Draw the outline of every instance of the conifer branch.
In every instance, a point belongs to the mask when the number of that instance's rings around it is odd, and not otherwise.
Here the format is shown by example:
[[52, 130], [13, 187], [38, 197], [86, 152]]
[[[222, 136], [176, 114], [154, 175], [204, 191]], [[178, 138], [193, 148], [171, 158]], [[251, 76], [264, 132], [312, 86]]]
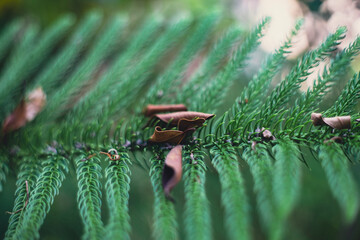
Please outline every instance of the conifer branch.
[[106, 182], [105, 186], [108, 206], [109, 210], [109, 219], [108, 223], [105, 227], [105, 231], [106, 239], [130, 239], [129, 234], [131, 228], [130, 225], [130, 217], [128, 211], [129, 194], [130, 186], [130, 176], [131, 172], [128, 166], [130, 163], [130, 159], [128, 154], [124, 148], [119, 151], [120, 159], [116, 162], [110, 161], [105, 171]]
[[352, 114], [355, 109], [354, 108], [356, 105], [359, 98], [360, 100], [360, 72], [358, 72], [358, 73], [354, 75], [350, 81], [347, 84], [340, 95], [337, 100], [334, 104], [326, 113], [328, 116], [332, 116], [339, 115], [339, 116]]
[[349, 68], [350, 64], [354, 57], [358, 55], [360, 51], [360, 36], [355, 41], [346, 48], [336, 55], [336, 56], [331, 62], [330, 66], [327, 69], [326, 66], [322, 75], [318, 77], [317, 81], [313, 84], [312, 90], [309, 90], [296, 101], [295, 105], [290, 112], [289, 119], [294, 119], [291, 124], [286, 125], [291, 128], [305, 123], [310, 117], [311, 112], [315, 110], [321, 101], [323, 97], [327, 92], [336, 80], [337, 81]]
[[166, 52], [166, 50], [178, 42], [180, 37], [185, 33], [189, 26], [189, 21], [182, 21], [169, 27], [161, 36], [142, 58], [138, 64], [131, 70], [123, 80], [116, 85], [112, 87], [111, 91], [105, 99], [107, 101], [105, 111], [101, 108], [101, 119], [107, 119], [116, 113], [118, 115], [126, 110], [138, 95], [153, 69], [152, 69], [159, 60]]
[[153, 156], [150, 161], [151, 165], [150, 170], [150, 176], [154, 194], [154, 224], [153, 235], [155, 239], [164, 240], [172, 240], [177, 239], [177, 229], [176, 214], [174, 208], [173, 203], [166, 198], [163, 190], [162, 181], [162, 174], [164, 163], [164, 153], [160, 150], [156, 150], [156, 155]]
[[261, 112], [259, 117], [261, 120], [259, 126], [265, 127], [269, 125], [268, 121], [272, 118], [272, 116], [280, 112], [282, 107], [289, 99], [295, 91], [299, 88], [301, 83], [306, 80], [306, 77], [311, 73], [311, 69], [319, 65], [319, 64], [323, 59], [331, 54], [336, 48], [336, 47], [345, 36], [346, 28], [344, 27], [339, 27], [335, 33], [330, 35], [320, 47], [315, 50], [308, 53], [300, 60], [297, 63], [283, 81], [273, 90], [271, 94], [261, 108]]
[[275, 159], [273, 179], [273, 194], [275, 202], [276, 208], [277, 213], [280, 218], [281, 224], [286, 224], [287, 217], [289, 216], [291, 212], [294, 207], [297, 200], [300, 195], [301, 179], [300, 152], [297, 146], [292, 141], [288, 140], [279, 140], [279, 144], [273, 147], [273, 150]]
[[250, 230], [250, 223], [249, 208], [244, 181], [239, 168], [235, 150], [228, 142], [223, 144], [215, 145], [210, 150], [211, 155], [213, 156], [212, 163], [219, 174], [220, 181], [222, 190], [221, 193], [222, 204], [225, 209], [225, 217], [228, 239], [251, 239]]
[[268, 89], [273, 78], [278, 72], [285, 61], [287, 54], [289, 54], [292, 46], [292, 42], [293, 38], [297, 35], [302, 25], [303, 21], [298, 21], [294, 28], [287, 39], [280, 48], [275, 51], [263, 64], [260, 69], [257, 75], [255, 75], [236, 100], [234, 104], [232, 113], [236, 114], [240, 112], [244, 114], [251, 112], [261, 106], [262, 101], [265, 97]]
[[27, 194], [25, 186], [25, 181], [27, 181], [30, 192], [35, 189], [36, 180], [40, 174], [41, 170], [40, 163], [39, 165], [38, 160], [33, 157], [25, 157], [22, 158], [16, 183], [17, 189], [15, 193], [15, 198], [13, 210], [12, 209], [13, 214], [10, 215], [8, 228], [5, 234], [5, 239], [12, 239], [17, 229], [21, 227], [23, 222], [25, 213], [27, 210], [24, 206], [27, 198]]
[[280, 220], [277, 215], [276, 210], [273, 193], [273, 188], [272, 184], [273, 180], [274, 167], [272, 163], [271, 158], [267, 150], [265, 145], [259, 143], [255, 145], [255, 150], [253, 150], [249, 147], [245, 148], [244, 152], [242, 156], [249, 166], [252, 175], [254, 180], [254, 189], [256, 196], [257, 204], [260, 216], [261, 223], [263, 224], [264, 229], [268, 233], [269, 239], [280, 239], [283, 231], [282, 226], [279, 221]]
[[[95, 154], [93, 157], [94, 152], [81, 152], [79, 157], [76, 158], [76, 169], [78, 185], [78, 191], [77, 195], [78, 207], [80, 211], [80, 215], [84, 224], [84, 228], [83, 239], [101, 239], [105, 233], [103, 224], [101, 218], [101, 195], [102, 197], [101, 188], [102, 188], [100, 180], [101, 178], [101, 171], [100, 160]], [[93, 156], [89, 158], [89, 156]]]
[[0, 153], [0, 192], [2, 192], [5, 181], [6, 183], [6, 179], [9, 169], [8, 164], [8, 160], [4, 153]]
[[[264, 29], [270, 20], [269, 18], [264, 18], [258, 25], [246, 38], [243, 44], [237, 49], [232, 57], [231, 61], [225, 66], [224, 70], [217, 74], [215, 78], [206, 86], [203, 87], [191, 100], [191, 108], [201, 112], [210, 112], [214, 111], [221, 102], [232, 83], [238, 76], [239, 72], [244, 65], [251, 52], [255, 50], [260, 43], [260, 39], [264, 34]], [[208, 107], [211, 106], [211, 109]]]
[[48, 106], [40, 116], [42, 121], [57, 118], [65, 109], [66, 103], [69, 103], [69, 97], [71, 101], [72, 99], [79, 89], [84, 85], [84, 81], [88, 80], [95, 72], [99, 66], [101, 62], [109, 55], [114, 48], [118, 40], [118, 37], [123, 27], [123, 19], [117, 16], [111, 19], [110, 19], [106, 27], [100, 35], [88, 53], [83, 60], [80, 65], [72, 74], [69, 78], [53, 96], [49, 96], [48, 102]]
[[214, 75], [219, 69], [221, 60], [222, 60], [229, 54], [230, 50], [238, 41], [243, 32], [235, 28], [227, 31], [227, 33], [222, 36], [215, 45], [211, 51], [206, 57], [199, 71], [189, 81], [185, 83], [184, 87], [182, 89], [181, 93], [177, 94], [177, 102], [183, 102], [189, 105], [191, 96], [200, 90], [204, 83]]
[[[217, 18], [214, 14], [209, 16], [205, 17], [197, 24], [196, 28], [191, 36], [187, 40], [184, 45], [181, 51], [178, 53], [176, 58], [160, 77], [156, 81], [153, 86], [149, 89], [145, 98], [144, 104], [155, 104], [159, 102], [163, 99], [169, 99], [168, 93], [170, 89], [176, 89], [176, 86], [178, 86], [186, 68], [190, 63], [198, 52], [199, 52], [210, 36], [210, 33], [213, 28]], [[160, 96], [159, 93], [163, 93]]]
[[350, 171], [347, 158], [344, 154], [340, 146], [336, 143], [328, 144], [329, 145], [324, 144], [319, 147], [319, 156], [321, 163], [326, 175], [331, 190], [334, 196], [339, 203], [345, 217], [345, 220], [349, 223], [353, 221], [357, 214], [359, 210], [359, 205], [360, 201], [358, 187]]
[[0, 61], [4, 58], [11, 44], [14, 39], [16, 34], [18, 33], [20, 29], [23, 24], [23, 20], [17, 19], [6, 25], [4, 29], [1, 33], [0, 38]]
[[68, 160], [61, 156], [50, 156], [43, 162], [43, 166], [42, 171], [37, 180], [35, 188], [31, 193], [28, 205], [24, 214], [23, 220], [21, 224], [17, 227], [16, 231], [13, 236], [14, 239], [39, 239], [39, 230], [45, 219], [46, 215], [50, 210], [50, 208], [54, 200], [54, 198], [58, 193], [64, 179], [65, 179], [65, 175], [68, 171]]
[[145, 22], [141, 28], [134, 35], [129, 42], [129, 46], [125, 50], [125, 51], [118, 56], [111, 67], [101, 78], [97, 83], [74, 107], [69, 117], [75, 117], [80, 121], [84, 120], [86, 116], [92, 116], [100, 113], [103, 106], [110, 100], [107, 96], [113, 87], [117, 85], [119, 80], [123, 77], [127, 70], [131, 70], [130, 66], [136, 64], [136, 60], [140, 58], [141, 52], [146, 50], [154, 36], [159, 30], [159, 23], [151, 19]]
[[[21, 58], [19, 53], [19, 57], [17, 57], [16, 61], [12, 61], [10, 66], [8, 66], [0, 78], [0, 82], [2, 82], [0, 89], [0, 105], [7, 101], [17, 93], [19, 87], [23, 81], [25, 77], [34, 72], [34, 71], [44, 59], [48, 56], [50, 52], [61, 39], [74, 22], [74, 18], [70, 15], [67, 15], [59, 20], [49, 29], [44, 32], [40, 37], [40, 39], [34, 47], [33, 40], [36, 34], [37, 30], [31, 28], [30, 31], [29, 41], [24, 40], [25, 43], [27, 43], [25, 47], [28, 51], [21, 51]], [[2, 106], [2, 111], [8, 111], [10, 106], [6, 108]]]
[[198, 146], [189, 146], [184, 146], [183, 155], [184, 168], [185, 204], [185, 223], [187, 239], [211, 239], [211, 223], [209, 206], [205, 191], [205, 176], [206, 166], [204, 160], [204, 152], [201, 151]]
[[79, 24], [79, 26], [74, 30], [72, 35], [69, 39], [65, 45], [55, 57], [45, 66], [43, 71], [39, 74], [33, 83], [31, 83], [32, 87], [30, 89], [38, 86], [42, 87], [47, 95], [49, 95], [57, 88], [60, 83], [58, 81], [63, 78], [76, 59], [82, 52], [86, 48], [99, 26], [101, 22], [102, 17], [100, 13], [96, 12], [90, 12]]

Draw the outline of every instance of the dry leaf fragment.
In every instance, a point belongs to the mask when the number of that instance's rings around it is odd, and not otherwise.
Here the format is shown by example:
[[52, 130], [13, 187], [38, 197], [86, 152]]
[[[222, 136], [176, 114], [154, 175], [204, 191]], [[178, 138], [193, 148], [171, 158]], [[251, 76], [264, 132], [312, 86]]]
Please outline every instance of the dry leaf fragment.
[[41, 110], [42, 110], [46, 103], [46, 96], [41, 87], [40, 87], [30, 92], [26, 99], [22, 99], [20, 103], [10, 115], [4, 121], [2, 129], [3, 133], [7, 133], [13, 131], [22, 127], [28, 122], [33, 120]]
[[313, 121], [313, 125], [315, 126], [319, 126], [324, 125], [324, 120], [323, 122], [322, 114], [318, 113], [312, 113], [311, 116], [311, 120]]
[[146, 107], [143, 111], [144, 115], [148, 117], [158, 113], [165, 112], [174, 112], [183, 111], [187, 111], [187, 107], [183, 104], [179, 104], [161, 105], [152, 105], [150, 104], [146, 106]]
[[340, 117], [324, 118], [323, 117], [323, 121], [328, 125], [333, 128], [338, 129], [350, 129], [351, 127], [351, 117], [349, 116], [338, 116]]
[[337, 143], [342, 144], [343, 142], [343, 138], [339, 136], [334, 136], [336, 137], [333, 137], [329, 139], [324, 140], [325, 145], [326, 144], [330, 144], [334, 142]]
[[184, 118], [181, 118], [178, 123], [178, 129], [182, 131], [186, 131], [187, 129], [200, 127], [204, 124], [205, 120], [205, 118], [198, 118], [193, 120], [189, 120]]
[[156, 129], [155, 130], [154, 133], [149, 140], [150, 142], [157, 143], [162, 143], [179, 144], [183, 140], [186, 135], [186, 133], [190, 131], [191, 132], [195, 130], [196, 129], [187, 129], [186, 131], [172, 130], [162, 130], [162, 128], [158, 126], [154, 128]]
[[186, 111], [182, 111], [180, 112], [171, 113], [163, 114], [156, 114], [155, 117], [166, 123], [169, 123], [173, 125], [177, 125], [180, 120], [183, 119], [192, 120], [200, 118], [202, 118], [206, 120], [211, 118], [215, 116], [214, 114], [210, 114], [199, 112]]
[[170, 151], [166, 157], [163, 171], [162, 182], [165, 195], [167, 198], [172, 199], [170, 195], [170, 191], [174, 188], [181, 179], [182, 175], [182, 145], [177, 145], [171, 150]]
[[328, 118], [323, 118], [321, 113], [312, 113], [311, 115], [311, 119], [313, 122], [313, 126], [327, 125], [333, 128], [338, 129], [350, 129], [351, 127], [351, 116], [339, 116]]

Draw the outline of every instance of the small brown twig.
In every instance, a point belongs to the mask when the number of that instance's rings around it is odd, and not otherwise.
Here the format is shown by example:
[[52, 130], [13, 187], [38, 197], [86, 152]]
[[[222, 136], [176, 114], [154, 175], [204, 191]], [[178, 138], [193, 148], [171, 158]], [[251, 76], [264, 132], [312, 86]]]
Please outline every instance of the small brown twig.
[[[119, 160], [120, 159], [120, 155], [118, 154], [117, 150], [112, 148], [113, 149], [109, 149], [107, 153], [105, 152], [100, 152], [98, 153], [106, 155], [108, 156], [110, 160], [115, 161]], [[110, 154], [111, 152], [115, 152], [115, 154]]]
[[90, 155], [86, 158], [81, 160], [82, 161], [86, 161], [90, 159], [96, 155], [96, 153]]
[[7, 214], [11, 214], [12, 215], [17, 213], [25, 209], [28, 204], [29, 200], [29, 191], [28, 182], [27, 180], [25, 181], [26, 187], [26, 199], [24, 207], [14, 212], [12, 212], [6, 211]]

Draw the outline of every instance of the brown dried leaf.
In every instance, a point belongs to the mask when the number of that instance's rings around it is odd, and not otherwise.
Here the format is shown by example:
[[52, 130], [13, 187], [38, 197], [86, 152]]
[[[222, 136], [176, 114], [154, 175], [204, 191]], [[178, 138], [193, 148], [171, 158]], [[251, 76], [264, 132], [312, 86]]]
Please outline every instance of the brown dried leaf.
[[312, 113], [311, 118], [313, 122], [314, 126], [324, 125], [328, 125], [329, 126], [336, 129], [350, 129], [351, 127], [351, 116], [339, 116], [328, 118], [323, 118], [321, 113]]
[[188, 120], [188, 119], [183, 118], [179, 120], [178, 125], [178, 129], [182, 131], [184, 131], [191, 128], [201, 127], [205, 121], [205, 119], [204, 118], [200, 118], [192, 120]]
[[351, 117], [349, 116], [343, 116], [339, 117], [325, 118], [322, 120], [328, 125], [333, 128], [340, 129], [350, 129], [351, 127]]
[[46, 102], [46, 96], [41, 87], [38, 87], [38, 88], [29, 93], [26, 103], [26, 117], [27, 121], [32, 121], [43, 108], [45, 106]]
[[157, 126], [155, 129], [154, 133], [149, 140], [150, 142], [159, 143], [164, 143], [177, 144], [181, 143], [181, 142], [186, 135], [186, 132], [191, 131], [193, 131], [193, 129], [190, 129], [186, 131], [172, 130], [162, 130], [161, 127]]
[[211, 118], [215, 116], [214, 114], [210, 114], [199, 112], [186, 111], [182, 111], [180, 112], [171, 113], [163, 114], [157, 114], [154, 116], [158, 118], [162, 121], [166, 123], [170, 123], [169, 122], [174, 125], [177, 125], [180, 119], [194, 120], [195, 119], [202, 118], [206, 120]]
[[26, 99], [22, 99], [20, 103], [10, 115], [4, 121], [2, 129], [3, 133], [7, 133], [13, 131], [22, 127], [28, 122], [33, 120], [41, 110], [42, 110], [46, 103], [46, 96], [41, 87], [40, 87], [30, 92]]
[[324, 125], [324, 120], [323, 122], [322, 114], [318, 113], [312, 113], [311, 116], [311, 120], [313, 121], [313, 125], [315, 126], [319, 126]]
[[187, 107], [183, 104], [179, 104], [163, 105], [152, 105], [150, 104], [146, 106], [146, 107], [143, 111], [144, 115], [148, 117], [158, 113], [165, 112], [174, 112], [183, 111], [187, 111]]
[[339, 136], [334, 136], [336, 137], [333, 137], [329, 139], [324, 140], [324, 143], [327, 144], [332, 144], [333, 142], [341, 144], [343, 143], [343, 138]]
[[177, 145], [170, 151], [166, 157], [163, 173], [162, 181], [164, 192], [166, 196], [167, 197], [171, 199], [170, 192], [177, 184], [181, 179], [182, 175], [182, 147], [181, 145]]

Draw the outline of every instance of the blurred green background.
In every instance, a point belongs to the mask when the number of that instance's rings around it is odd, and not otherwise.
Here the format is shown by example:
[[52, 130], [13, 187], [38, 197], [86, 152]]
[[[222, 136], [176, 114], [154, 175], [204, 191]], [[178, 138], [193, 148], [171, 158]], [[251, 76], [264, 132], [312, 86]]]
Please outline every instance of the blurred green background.
[[[63, 0], [59, 1], [39, 0], [0, 0], [0, 28], [16, 17], [24, 17], [37, 22], [46, 27], [64, 13], [73, 12], [79, 19], [88, 11], [95, 8], [100, 8], [106, 15], [121, 12], [131, 20], [137, 21], [147, 15], [151, 14], [160, 16], [165, 20], [170, 17], [195, 16], [209, 12], [217, 11], [234, 19], [240, 27], [247, 28], [255, 23], [263, 0], [250, 1], [182, 0], [90, 0]], [[302, 193], [297, 205], [288, 222], [286, 239], [360, 239], [360, 217], [353, 224], [345, 225], [338, 205], [332, 196], [322, 169], [319, 164], [309, 153], [305, 153], [310, 169], [303, 167]], [[41, 239], [81, 239], [83, 226], [77, 209], [76, 196], [77, 186], [75, 168], [73, 166], [61, 189], [60, 195], [56, 197], [53, 205], [40, 232]], [[149, 173], [135, 166], [131, 166], [132, 176], [130, 198], [130, 211], [132, 230], [131, 239], [149, 239], [151, 235], [153, 194], [148, 174]], [[220, 186], [216, 171], [210, 167], [207, 173], [207, 194], [210, 204], [214, 239], [226, 239], [226, 234], [223, 221], [223, 211], [220, 201]], [[0, 237], [3, 237], [7, 227], [8, 216], [4, 212], [12, 209], [14, 199], [15, 185], [17, 169], [12, 166], [4, 190], [0, 194]], [[317, 19], [323, 24], [327, 24], [335, 12], [323, 10], [325, 2], [318, 0], [305, 0], [301, 1], [288, 1], [299, 5], [302, 12], [301, 17]], [[226, 99], [224, 105], [224, 112], [249, 79], [259, 67], [261, 60], [269, 49], [261, 48], [250, 61], [249, 65]], [[252, 233], [255, 239], [267, 239], [261, 229], [256, 211], [256, 207], [252, 185], [252, 179], [246, 164], [240, 160], [247, 187], [246, 191], [251, 202], [252, 228]], [[183, 188], [182, 183], [174, 191], [175, 204], [178, 214], [180, 239], [184, 238], [183, 212], [184, 202]], [[308, 44], [299, 54], [313, 47], [323, 36], [311, 36], [306, 32]], [[355, 164], [352, 168], [355, 179], [360, 183], [360, 166]], [[326, 108], [339, 93], [334, 91], [326, 100], [322, 107]], [[106, 224], [108, 209], [103, 195], [103, 219]], [[313, 24], [310, 28], [305, 23], [305, 30], [316, 33], [317, 27], [326, 26]], [[360, 71], [359, 60], [353, 64], [353, 71]], [[356, 35], [356, 31], [349, 26], [350, 33]], [[282, 1], [271, 1], [276, 6]], [[347, 0], [339, 1], [346, 4]], [[350, 74], [343, 79], [349, 79]], [[290, 60], [288, 66], [293, 65]], [[299, 17], [297, 14], [294, 19]]]

